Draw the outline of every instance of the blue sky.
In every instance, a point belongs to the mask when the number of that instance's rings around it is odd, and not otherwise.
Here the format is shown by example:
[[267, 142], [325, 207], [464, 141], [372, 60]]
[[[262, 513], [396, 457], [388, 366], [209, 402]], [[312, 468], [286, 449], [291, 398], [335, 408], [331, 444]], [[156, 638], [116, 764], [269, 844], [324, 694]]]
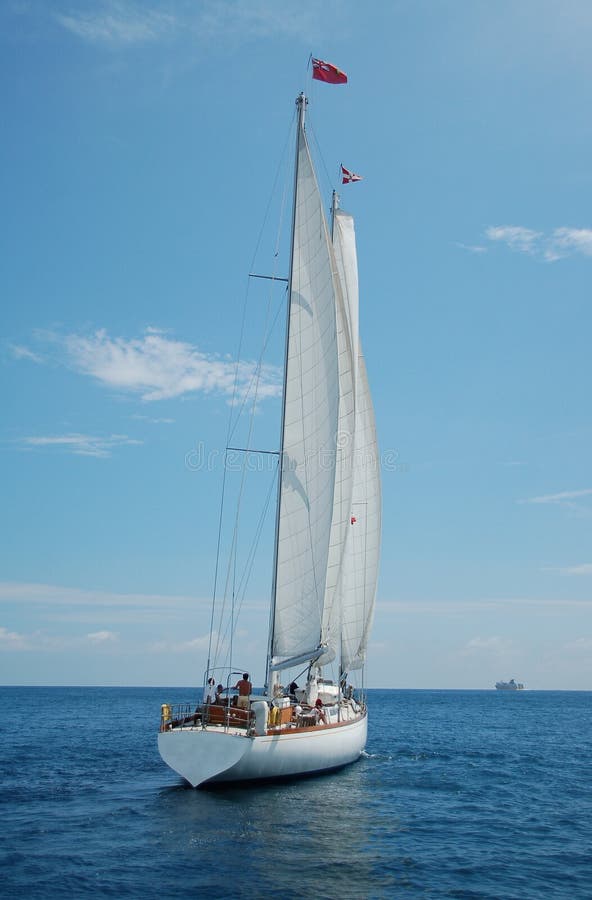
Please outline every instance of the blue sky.
[[[111, 2], [7, 0], [0, 10], [2, 325], [2, 537], [0, 549], [0, 682], [27, 684], [190, 684], [202, 681], [213, 578], [221, 473], [218, 449], [224, 447], [247, 273], [270, 265], [275, 245], [271, 224], [257, 243], [278, 165], [292, 153], [286, 149], [296, 93], [311, 86], [310, 119], [328, 195], [340, 161], [365, 178], [343, 190], [342, 205], [356, 215], [361, 283], [361, 324], [383, 455], [384, 524], [382, 569], [367, 673], [370, 686], [484, 688], [512, 675], [533, 688], [592, 689], [592, 449], [590, 332], [592, 101], [592, 9], [588, 2], [420, 0], [358, 4], [351, 2]], [[262, 680], [270, 569], [264, 554], [255, 564], [238, 628], [244, 664]], [[271, 448], [277, 435], [279, 350], [272, 344], [262, 377], [255, 427], [262, 444]], [[239, 389], [248, 385], [268, 299], [251, 288]], [[343, 68], [350, 75], [347, 87], [310, 84], [305, 70], [310, 52]], [[253, 515], [270, 477], [262, 472], [262, 483], [245, 502]]]

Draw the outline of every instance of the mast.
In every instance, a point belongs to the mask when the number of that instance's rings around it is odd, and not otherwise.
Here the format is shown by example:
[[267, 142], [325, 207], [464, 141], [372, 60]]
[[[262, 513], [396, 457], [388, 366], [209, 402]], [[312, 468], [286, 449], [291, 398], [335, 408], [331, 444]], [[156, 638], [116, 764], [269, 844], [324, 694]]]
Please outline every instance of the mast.
[[[335, 221], [336, 211], [339, 206], [339, 196], [334, 188], [332, 192], [331, 215], [331, 240], [333, 243], [334, 239]], [[341, 689], [343, 673], [342, 664], [342, 637], [340, 633], [339, 642], [339, 678], [338, 682], [339, 690], [339, 696], [341, 697]], [[341, 708], [339, 711], [339, 716], [341, 716]]]
[[291, 299], [293, 276], [296, 211], [299, 151], [301, 131], [304, 129], [305, 111], [308, 100], [302, 91], [296, 100], [298, 112], [296, 133], [291, 236], [289, 274], [287, 292], [285, 342], [282, 404], [278, 472], [273, 568], [268, 645], [266, 668], [266, 680], [265, 685], [266, 691], [271, 690], [271, 668], [275, 623], [275, 616], [278, 574], [278, 554], [281, 502], [281, 493], [284, 464], [284, 439], [286, 408], [287, 382], [290, 327]]
[[331, 240], [333, 241], [334, 237], [335, 217], [336, 210], [339, 208], [339, 196], [336, 190], [333, 190], [332, 194], [331, 217]]

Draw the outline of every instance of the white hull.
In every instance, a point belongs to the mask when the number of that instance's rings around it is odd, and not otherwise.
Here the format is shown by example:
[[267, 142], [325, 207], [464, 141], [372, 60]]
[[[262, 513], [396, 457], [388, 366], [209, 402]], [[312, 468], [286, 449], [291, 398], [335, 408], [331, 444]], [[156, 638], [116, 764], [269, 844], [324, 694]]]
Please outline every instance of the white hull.
[[357, 720], [327, 727], [320, 726], [310, 729], [293, 729], [260, 736], [248, 736], [237, 729], [225, 730], [214, 726], [181, 728], [160, 732], [158, 736], [158, 746], [161, 757], [174, 770], [195, 787], [206, 782], [245, 781], [310, 774], [340, 767], [357, 760], [365, 747], [367, 732], [367, 715], [363, 714]]

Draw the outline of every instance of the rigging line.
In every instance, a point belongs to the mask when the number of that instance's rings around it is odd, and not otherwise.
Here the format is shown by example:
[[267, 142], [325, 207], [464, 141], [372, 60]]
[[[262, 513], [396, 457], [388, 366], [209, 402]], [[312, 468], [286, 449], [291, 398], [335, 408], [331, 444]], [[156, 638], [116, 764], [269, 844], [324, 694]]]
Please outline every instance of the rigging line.
[[268, 347], [271, 338], [276, 327], [279, 315], [282, 310], [282, 305], [278, 305], [278, 307], [264, 343], [259, 360], [248, 386], [244, 394], [233, 426], [228, 436], [227, 444], [233, 438], [235, 431], [244, 409], [249, 399], [250, 392], [257, 377], [258, 368]]
[[[294, 124], [295, 113], [293, 113], [288, 132], [276, 171], [260, 230], [257, 239], [251, 261], [250, 272], [253, 269], [262, 239], [263, 233], [268, 219], [272, 201], [275, 194], [281, 170], [284, 165], [287, 154], [287, 147], [291, 137]], [[239, 410], [236, 422], [232, 426], [232, 414], [234, 409], [238, 383], [238, 375], [240, 363], [240, 359], [246, 314], [247, 300], [250, 283], [250, 275], [247, 279], [246, 295], [243, 308], [243, 314], [241, 326], [241, 336], [235, 371], [235, 381], [231, 405], [227, 443], [234, 432], [242, 411], [244, 402]], [[283, 222], [283, 210], [285, 203], [286, 188], [284, 187], [282, 198], [280, 218], [280, 229]], [[274, 254], [274, 264], [277, 265], [279, 234], [276, 238], [276, 248]]]
[[254, 561], [257, 548], [266, 518], [277, 477], [277, 466], [276, 471], [270, 485], [260, 517], [257, 525], [256, 532], [247, 559], [247, 563], [244, 570], [238, 585], [237, 594], [243, 592], [243, 599]]
[[[226, 445], [228, 445], [238, 423], [255, 378], [254, 374], [239, 409], [236, 421], [233, 426], [233, 410], [235, 409], [241, 356], [244, 336], [250, 279], [247, 279], [242, 315], [233, 389], [228, 422]], [[293, 113], [287, 135], [277, 168], [267, 204], [262, 225], [257, 239], [250, 269], [252, 268], [258, 253], [265, 225], [267, 221], [281, 170], [285, 160], [287, 147], [291, 136], [294, 125], [295, 113]], [[210, 664], [213, 627], [220, 558], [224, 497], [226, 482], [226, 455], [225, 461], [220, 509], [215, 571], [208, 654], [208, 669]], [[260, 357], [259, 367], [279, 314], [280, 306], [271, 326]], [[286, 191], [284, 187], [282, 202], [282, 213], [280, 217], [280, 230], [282, 225]], [[278, 260], [279, 232], [276, 236], [276, 250], [274, 259]], [[216, 657], [219, 650], [219, 634], [216, 649]], [[223, 615], [224, 603], [220, 614]], [[268, 308], [271, 298], [268, 302]]]
[[312, 124], [310, 124], [310, 130], [312, 138], [314, 142], [315, 150], [315, 157], [319, 159], [322, 165], [328, 183], [332, 191], [336, 189], [333, 177], [330, 174], [326, 163], [314, 128]]
[[[279, 280], [273, 277], [269, 292], [265, 320], [264, 338], [256, 369], [252, 376], [239, 410], [233, 427], [229, 435], [229, 440], [233, 436], [247, 401], [251, 388], [261, 366], [271, 338], [275, 330], [278, 317], [283, 306], [279, 305], [270, 327], [267, 327], [269, 322], [270, 311], [273, 299], [273, 291], [274, 281]], [[274, 272], [277, 262], [285, 213], [287, 198], [287, 185], [284, 183], [280, 208], [280, 216], [277, 229], [274, 256]], [[279, 175], [279, 171], [274, 184], [274, 191]], [[284, 146], [283, 154], [285, 157], [286, 150]], [[289, 137], [293, 129], [291, 124]], [[253, 262], [256, 260], [254, 255]]]
[[280, 451], [274, 451], [258, 449], [251, 449], [235, 447], [227, 447], [226, 449], [231, 451], [247, 453], [248, 454], [254, 454], [273, 455], [278, 456]]
[[208, 647], [208, 652], [207, 671], [210, 671], [213, 630], [215, 608], [220, 556], [222, 527], [224, 503], [226, 483], [226, 474], [227, 470], [226, 463], [226, 457], [227, 451], [225, 451], [224, 462], [224, 467], [221, 496], [219, 517], [216, 554], [213, 590]]
[[[235, 619], [235, 626], [238, 621], [240, 615], [256, 554], [267, 515], [277, 477], [277, 470], [271, 482], [258, 522], [242, 576], [237, 589], [237, 593], [239, 600], [237, 607]], [[228, 632], [229, 624], [227, 622], [223, 636], [223, 641], [225, 640]]]
[[[224, 592], [224, 604], [225, 606], [232, 568], [234, 572], [233, 578], [236, 579], [236, 573], [238, 546], [238, 532], [247, 473], [246, 457], [241, 472], [241, 476], [237, 501], [235, 519]], [[253, 431], [260, 381], [261, 366], [263, 350], [259, 360], [256, 372], [254, 395], [247, 435], [246, 445], [247, 453], [250, 447]], [[272, 294], [271, 291], [267, 309], [265, 328], [269, 331], [269, 319]], [[231, 606], [234, 612], [234, 592]], [[216, 650], [218, 654], [219, 645], [218, 641]]]

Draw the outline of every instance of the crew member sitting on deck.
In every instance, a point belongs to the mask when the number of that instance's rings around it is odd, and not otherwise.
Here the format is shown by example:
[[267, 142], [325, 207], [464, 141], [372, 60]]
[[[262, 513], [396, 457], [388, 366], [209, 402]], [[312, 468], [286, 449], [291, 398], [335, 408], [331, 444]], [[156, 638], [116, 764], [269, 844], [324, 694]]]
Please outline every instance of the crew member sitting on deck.
[[249, 708], [249, 697], [252, 691], [252, 685], [249, 679], [249, 674], [244, 672], [242, 679], [238, 681], [234, 687], [238, 691], [237, 706], [238, 708], [247, 709]]
[[219, 705], [225, 704], [224, 703], [225, 698], [222, 695], [224, 691], [224, 688], [222, 684], [218, 684], [216, 688], [215, 700], [214, 702]]
[[203, 701], [204, 704], [210, 704], [214, 702], [215, 696], [215, 679], [212, 677], [210, 677], [207, 682], [206, 686], [204, 690]]
[[321, 699], [317, 698], [315, 705], [314, 710], [317, 720], [317, 725], [320, 720], [323, 724], [327, 724], [327, 719], [323, 707], [323, 703]]

